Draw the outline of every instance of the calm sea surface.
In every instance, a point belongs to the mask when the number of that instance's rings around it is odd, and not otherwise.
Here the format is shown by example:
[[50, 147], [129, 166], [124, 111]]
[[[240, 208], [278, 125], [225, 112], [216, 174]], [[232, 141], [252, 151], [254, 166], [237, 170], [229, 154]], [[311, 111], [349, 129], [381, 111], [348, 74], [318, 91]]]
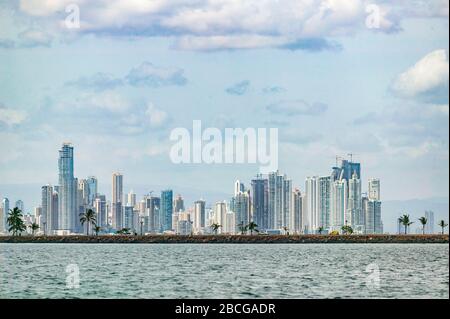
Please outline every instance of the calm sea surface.
[[0, 244], [0, 298], [449, 298], [449, 246], [445, 244], [296, 244], [291, 245], [223, 244]]

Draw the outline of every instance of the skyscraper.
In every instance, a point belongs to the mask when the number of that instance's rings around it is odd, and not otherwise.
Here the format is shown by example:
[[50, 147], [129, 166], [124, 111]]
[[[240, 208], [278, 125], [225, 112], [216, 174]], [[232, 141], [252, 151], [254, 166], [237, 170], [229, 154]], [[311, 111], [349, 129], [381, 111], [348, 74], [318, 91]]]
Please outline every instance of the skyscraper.
[[112, 176], [112, 200], [111, 204], [112, 210], [112, 227], [117, 230], [122, 229], [124, 221], [123, 210], [123, 175], [119, 173], [114, 173]]
[[[225, 201], [221, 201], [223, 202], [217, 202], [214, 207], [214, 223], [218, 223], [221, 227], [218, 229], [218, 233], [221, 233], [227, 228], [226, 223], [227, 205]], [[239, 223], [238, 221], [237, 224]]]
[[364, 226], [362, 222], [364, 219], [362, 216], [362, 208], [361, 185], [361, 181], [357, 177], [356, 172], [354, 172], [351, 179], [348, 182], [348, 194], [347, 211], [346, 218], [347, 224], [352, 226], [356, 231], [356, 228], [363, 228]]
[[425, 214], [426, 220], [427, 218], [427, 223], [425, 226], [425, 230], [426, 234], [433, 234], [435, 233], [434, 226], [435, 222], [434, 213], [433, 211], [426, 211]]
[[290, 223], [292, 231], [297, 234], [301, 233], [303, 230], [303, 225], [302, 220], [303, 214], [302, 209], [303, 211], [303, 198], [301, 193], [299, 189], [295, 189], [292, 193], [292, 198], [291, 223]]
[[[365, 216], [365, 234], [383, 234], [383, 226], [381, 218], [381, 202], [376, 200], [372, 200], [364, 197], [363, 202], [363, 209]], [[400, 232], [400, 226], [399, 229]]]
[[331, 186], [331, 200], [330, 204], [331, 212], [331, 230], [336, 230], [340, 231], [342, 226], [346, 225], [347, 221], [346, 222], [347, 202], [348, 198], [347, 191], [347, 181], [344, 179], [338, 180], [333, 182]]
[[132, 189], [127, 195], [127, 198], [126, 205], [129, 206], [135, 207], [137, 202], [136, 199], [136, 195], [133, 191]]
[[98, 181], [96, 177], [92, 176], [91, 176], [87, 178], [88, 196], [88, 204], [91, 208], [92, 207], [94, 206], [94, 202], [97, 197], [98, 191]]
[[251, 182], [252, 190], [252, 200], [253, 220], [258, 226], [259, 230], [262, 231], [269, 229], [269, 218], [268, 214], [269, 206], [269, 193], [268, 180], [259, 176]]
[[167, 231], [172, 230], [172, 225], [173, 203], [173, 191], [171, 190], [165, 190], [161, 192], [161, 207], [160, 212], [162, 227], [162, 231]]
[[369, 178], [368, 191], [368, 195], [369, 199], [374, 200], [380, 200], [380, 181], [379, 179], [371, 178], [370, 180]]
[[304, 226], [308, 233], [314, 233], [321, 225], [320, 221], [319, 208], [319, 189], [318, 185], [319, 177], [315, 176], [313, 177], [307, 177], [305, 184], [305, 194], [306, 220], [304, 220]]
[[23, 214], [25, 214], [25, 210], [24, 203], [23, 201], [19, 199], [19, 201], [18, 199], [15, 203], [15, 206], [13, 207], [17, 207]]
[[53, 187], [52, 201], [51, 214], [51, 221], [50, 230], [52, 234], [58, 229], [59, 223], [58, 219], [59, 217], [59, 195], [57, 191], [59, 188], [55, 186], [56, 187]]
[[205, 228], [206, 224], [206, 211], [205, 207], [206, 205], [205, 201], [201, 200], [199, 200], [194, 203], [194, 215], [193, 213], [194, 230], [197, 234], [198, 233]]
[[41, 206], [42, 210], [41, 212], [41, 216], [43, 227], [42, 231], [47, 235], [51, 235], [54, 229], [53, 228], [54, 224], [53, 217], [54, 219], [53, 210], [53, 188], [50, 184], [45, 186], [42, 186], [41, 191], [42, 189], [41, 196]]
[[98, 226], [104, 228], [108, 226], [107, 210], [106, 205], [106, 196], [104, 195], [100, 195], [98, 194], [94, 201], [94, 205], [93, 206], [96, 213], [96, 221]]
[[164, 228], [164, 223], [165, 219], [161, 217], [160, 209], [161, 205], [161, 200], [159, 197], [149, 196], [145, 196], [145, 209], [144, 218], [145, 228], [147, 232], [156, 233], [163, 232]]
[[330, 204], [331, 196], [331, 192], [332, 176], [324, 176], [318, 178], [317, 185], [318, 189], [317, 193], [318, 197], [318, 208], [317, 206], [318, 214], [318, 226], [328, 230], [330, 223], [331, 209]]
[[3, 231], [6, 233], [8, 232], [8, 225], [7, 220], [10, 209], [10, 204], [9, 199], [5, 197], [2, 201], [3, 219], [3, 229], [0, 230]]
[[234, 196], [235, 196], [241, 192], [244, 192], [245, 188], [243, 183], [241, 183], [238, 179], [235, 183], [234, 188]]
[[[245, 226], [249, 224], [250, 220], [250, 209], [249, 211], [250, 205], [250, 199], [247, 192], [239, 192], [234, 198], [234, 203], [235, 223], [237, 228], [239, 226], [237, 225]], [[221, 217], [225, 220], [226, 220], [226, 215], [225, 218]]]
[[78, 215], [77, 204], [76, 196], [77, 198], [77, 188], [76, 181], [74, 177], [74, 147], [69, 143], [64, 143], [59, 151], [59, 159], [58, 163], [59, 169], [59, 226], [58, 228], [63, 231], [76, 232], [76, 222]]
[[181, 195], [179, 194], [175, 197], [174, 204], [174, 212], [178, 212], [183, 211], [185, 210], [184, 203], [184, 201]]
[[269, 173], [268, 180], [269, 189], [268, 193], [269, 199], [268, 224], [268, 228], [273, 229], [281, 229], [284, 227], [289, 227], [289, 219], [290, 217], [292, 184], [291, 180], [288, 180], [286, 176], [281, 174], [278, 171], [276, 172]]

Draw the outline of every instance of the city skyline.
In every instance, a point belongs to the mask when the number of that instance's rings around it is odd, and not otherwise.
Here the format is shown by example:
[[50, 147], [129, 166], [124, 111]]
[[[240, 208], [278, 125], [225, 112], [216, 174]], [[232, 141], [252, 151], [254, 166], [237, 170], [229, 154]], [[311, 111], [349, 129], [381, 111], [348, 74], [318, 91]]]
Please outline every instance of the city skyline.
[[[78, 218], [90, 208], [96, 213], [96, 223], [104, 231], [116, 231], [126, 228], [136, 232], [163, 233], [168, 231], [194, 233], [209, 232], [209, 227], [214, 224], [220, 225], [219, 233], [239, 233], [242, 227], [256, 221], [260, 231], [277, 232], [309, 233], [341, 231], [342, 226], [351, 226], [356, 233], [383, 233], [380, 179], [369, 178], [366, 193], [361, 190], [361, 163], [353, 162], [353, 157], [349, 160], [336, 158], [336, 165], [331, 168], [329, 176], [314, 176], [306, 178], [304, 188], [294, 185], [287, 175], [276, 171], [265, 175], [259, 174], [246, 185], [237, 178], [234, 184], [234, 190], [228, 198], [220, 201], [208, 203], [200, 199], [186, 206], [181, 194], [174, 195], [173, 189], [162, 189], [159, 197], [153, 195], [153, 191], [149, 192], [140, 200], [131, 188], [127, 194], [124, 190], [124, 176], [118, 172], [113, 172], [111, 183], [112, 190], [110, 199], [98, 191], [98, 181], [96, 177], [79, 178], [74, 175], [75, 152], [73, 144], [64, 142], [59, 150], [58, 165], [59, 185], [45, 185], [41, 187], [41, 205], [34, 208], [34, 221], [38, 223], [43, 234], [57, 234], [84, 233], [84, 228]], [[5, 198], [2, 205], [2, 211], [8, 211], [9, 201]], [[23, 201], [18, 200], [15, 205], [23, 211]]]

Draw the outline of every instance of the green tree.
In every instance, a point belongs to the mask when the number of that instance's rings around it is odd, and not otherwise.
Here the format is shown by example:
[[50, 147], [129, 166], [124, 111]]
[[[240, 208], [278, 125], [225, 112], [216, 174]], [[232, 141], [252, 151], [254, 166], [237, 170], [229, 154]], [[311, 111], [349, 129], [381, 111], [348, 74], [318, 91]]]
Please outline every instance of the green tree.
[[341, 229], [343, 234], [348, 235], [354, 234], [353, 233], [354, 231], [352, 227], [348, 225], [343, 225]]
[[445, 228], [449, 225], [443, 220], [441, 220], [438, 225], [442, 228], [442, 233], [441, 231], [442, 235], [443, 235], [445, 231]]
[[34, 222], [35, 223], [33, 223], [28, 227], [31, 229], [33, 237], [35, 233], [39, 228], [40, 228], [38, 224]]
[[318, 232], [320, 236], [324, 230], [324, 227], [320, 226], [318, 229]]
[[286, 226], [284, 226], [283, 229], [286, 235], [289, 236], [290, 235], [289, 230], [290, 229]]
[[405, 214], [399, 218], [399, 222], [404, 226], [405, 230], [405, 235], [408, 234], [408, 227], [415, 223], [410, 220], [410, 216], [407, 214]]
[[246, 227], [250, 232], [251, 235], [253, 235], [253, 232], [259, 232], [258, 227], [258, 225], [252, 221], [252, 222], [249, 223]]
[[7, 223], [9, 227], [7, 232], [12, 232], [14, 237], [18, 234], [21, 235], [22, 232], [26, 230], [26, 226], [23, 220], [23, 216], [21, 211], [19, 208], [15, 207], [14, 209], [10, 210], [7, 220]]
[[82, 227], [86, 222], [87, 234], [89, 237], [89, 226], [92, 225], [96, 226], [96, 213], [91, 209], [87, 209], [85, 212], [80, 214], [80, 220]]
[[238, 223], [238, 227], [241, 233], [241, 235], [243, 235], [247, 232], [248, 226], [244, 224], [243, 220], [239, 225]]
[[122, 228], [122, 229], [117, 231], [116, 234], [125, 235], [131, 235], [130, 229], [128, 228]]
[[214, 223], [210, 226], [214, 233], [215, 234], [217, 235], [218, 230], [222, 227], [221, 225], [217, 223]]
[[102, 229], [100, 226], [97, 225], [94, 225], [93, 230], [95, 233], [97, 237], [99, 233]]
[[422, 230], [424, 236], [425, 234], [425, 227], [428, 222], [427, 218], [425, 217], [420, 217], [419, 220], [422, 225]]

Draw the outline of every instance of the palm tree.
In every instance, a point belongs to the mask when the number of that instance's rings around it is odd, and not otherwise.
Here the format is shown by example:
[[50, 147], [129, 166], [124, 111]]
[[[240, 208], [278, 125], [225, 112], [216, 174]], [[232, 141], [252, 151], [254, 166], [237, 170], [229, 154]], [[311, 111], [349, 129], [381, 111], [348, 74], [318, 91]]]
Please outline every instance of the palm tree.
[[289, 228], [286, 226], [284, 226], [283, 229], [286, 235], [289, 236]]
[[246, 227], [250, 232], [251, 235], [253, 235], [253, 232], [259, 232], [258, 228], [257, 230], [258, 225], [252, 221], [252, 222], [249, 223]]
[[405, 236], [408, 232], [408, 227], [414, 223], [410, 221], [410, 216], [407, 214], [405, 214], [399, 218], [399, 222], [405, 227]]
[[248, 228], [247, 224], [246, 226], [243, 221], [239, 224], [238, 225], [240, 232], [241, 230], [241, 235], [244, 235], [245, 231], [246, 232]]
[[318, 229], [318, 232], [320, 236], [324, 230], [324, 227], [320, 226]]
[[343, 233], [343, 234], [348, 235], [346, 234], [350, 235], [354, 233], [352, 232], [354, 232], [352, 227], [348, 225], [344, 225], [344, 227], [343, 225], [341, 229]]
[[443, 220], [441, 220], [438, 225], [442, 228], [442, 235], [444, 234], [445, 228], [449, 225]]
[[98, 233], [103, 229], [99, 226], [94, 224], [93, 232], [94, 231], [96, 235], [97, 237], [98, 235]]
[[426, 217], [420, 217], [419, 220], [422, 225], [423, 236], [424, 234], [425, 236], [425, 227], [428, 221]]
[[26, 230], [26, 227], [24, 222], [23, 221], [23, 216], [21, 211], [19, 208], [15, 207], [14, 209], [10, 210], [7, 220], [8, 226], [9, 224], [8, 232], [12, 232], [15, 237], [18, 233], [20, 236], [22, 232]]
[[33, 237], [35, 233], [39, 228], [40, 228], [38, 224], [34, 222], [35, 223], [33, 223], [28, 227], [31, 229]]
[[210, 226], [214, 233], [217, 235], [217, 233], [219, 229], [219, 228], [223, 227], [221, 225], [217, 223], [214, 223]]
[[83, 224], [87, 223], [87, 235], [89, 236], [89, 224], [96, 225], [96, 213], [91, 209], [87, 209], [84, 213], [80, 213], [80, 219], [81, 225], [85, 225]]

